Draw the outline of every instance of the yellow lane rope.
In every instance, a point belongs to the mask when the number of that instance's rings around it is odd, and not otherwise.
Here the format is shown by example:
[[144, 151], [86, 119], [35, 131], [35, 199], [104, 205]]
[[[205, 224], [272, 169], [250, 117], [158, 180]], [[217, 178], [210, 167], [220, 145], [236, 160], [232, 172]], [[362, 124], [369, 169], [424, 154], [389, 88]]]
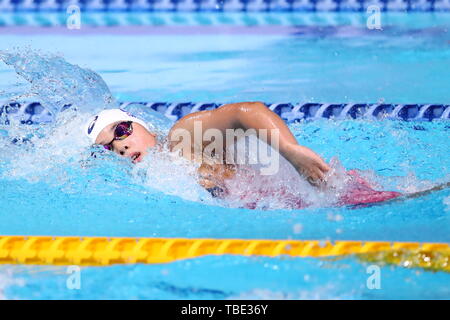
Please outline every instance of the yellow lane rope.
[[144, 263], [146, 264], [171, 262], [177, 260], [197, 257], [207, 255], [221, 255], [225, 254], [265, 256], [272, 257], [283, 255], [295, 257], [335, 257], [349, 255], [356, 255], [365, 261], [393, 263], [407, 267], [421, 267], [434, 270], [450, 271], [450, 246], [446, 243], [379, 242], [371, 241], [337, 241], [333, 242], [316, 240], [256, 240], [234, 239], [198, 239], [176, 238], [123, 238], [89, 237], [15, 236], [0, 236], [0, 264], [64, 265], [101, 266], [116, 264]]
[[444, 250], [429, 251], [419, 250], [408, 250], [402, 249], [400, 250], [393, 250], [362, 254], [357, 255], [358, 259], [364, 262], [375, 263], [380, 263], [390, 265], [395, 265], [410, 268], [422, 268], [431, 271], [441, 271], [450, 272], [450, 252], [448, 249]]

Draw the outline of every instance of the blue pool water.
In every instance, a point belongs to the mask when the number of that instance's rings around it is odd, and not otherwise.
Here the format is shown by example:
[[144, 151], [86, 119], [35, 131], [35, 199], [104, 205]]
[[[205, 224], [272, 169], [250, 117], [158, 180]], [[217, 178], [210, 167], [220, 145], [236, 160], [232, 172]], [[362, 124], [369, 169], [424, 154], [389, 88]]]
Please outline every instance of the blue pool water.
[[[354, 13], [297, 13], [245, 14], [231, 15], [230, 22], [243, 25], [242, 20], [251, 19], [262, 24], [241, 29], [226, 24], [217, 18], [212, 19], [211, 25], [191, 25], [197, 15], [184, 13], [145, 15], [141, 19], [149, 25], [156, 16], [169, 25], [151, 29], [152, 25], [134, 26], [119, 27], [105, 30], [82, 25], [81, 30], [42, 28], [37, 31], [6, 31], [12, 28], [0, 29], [3, 49], [21, 46], [62, 54], [67, 61], [99, 72], [117, 98], [123, 101], [199, 101], [227, 102], [254, 100], [272, 102], [286, 102], [309, 101], [343, 103], [348, 102], [377, 102], [381, 100], [392, 103], [450, 103], [446, 86], [450, 67], [449, 60], [450, 21], [448, 12], [403, 14], [387, 12], [382, 15], [383, 31], [366, 29], [366, 14]], [[17, 80], [10, 68], [0, 65], [0, 88], [15, 88]], [[270, 17], [280, 20], [272, 26]], [[350, 62], [354, 67], [346, 68]]]
[[[50, 28], [32, 35], [14, 28], [8, 33], [1, 31], [1, 50], [18, 48], [35, 62], [36, 50], [61, 54], [68, 62], [92, 69], [103, 78], [115, 98], [122, 101], [185, 101], [230, 102], [255, 100], [273, 102], [330, 102], [449, 103], [448, 84], [450, 48], [450, 14], [424, 13], [413, 15], [386, 13], [384, 31], [367, 31], [360, 13], [332, 14], [333, 24], [317, 18], [301, 28], [296, 24], [308, 14], [278, 14], [278, 18], [297, 30], [270, 28], [273, 32], [258, 31], [261, 26], [239, 29], [216, 29], [218, 34], [208, 34], [208, 26], [186, 31], [161, 29], [157, 32], [141, 33], [133, 29], [121, 34], [106, 34], [106, 30], [90, 29], [83, 35], [59, 33]], [[44, 125], [36, 132], [36, 127], [10, 124], [1, 126], [0, 235], [52, 235], [154, 237], [367, 240], [450, 242], [450, 191], [446, 189], [422, 197], [384, 205], [361, 208], [318, 206], [301, 210], [287, 209], [278, 204], [269, 210], [235, 208], [212, 198], [192, 180], [182, 163], [169, 167], [164, 159], [156, 157], [146, 164], [153, 169], [144, 174], [128, 162], [89, 147], [77, 131], [88, 108], [80, 106], [78, 114], [64, 114], [56, 126]], [[0, 266], [0, 297], [10, 299], [104, 298], [123, 299], [228, 299], [236, 298], [307, 299], [450, 298], [448, 273], [404, 268], [400, 266], [381, 266], [381, 290], [369, 290], [366, 285], [368, 264], [351, 257], [335, 261], [306, 258], [265, 258], [230, 256], [209, 256], [166, 264], [81, 268], [81, 290], [68, 290], [66, 284], [67, 276], [65, 267]], [[406, 192], [422, 190], [450, 180], [450, 127], [448, 121], [416, 122], [359, 119], [306, 121], [289, 125], [299, 143], [312, 148], [327, 160], [336, 159], [347, 169], [360, 169], [366, 177], [384, 189]], [[35, 89], [41, 87], [38, 80], [31, 85], [16, 75], [12, 67], [0, 64], [0, 95], [4, 100], [16, 96], [37, 101], [50, 101]], [[61, 99], [84, 99], [69, 89]], [[12, 138], [28, 137], [32, 142], [10, 143]], [[179, 15], [191, 22], [192, 14]], [[90, 157], [91, 152], [97, 152], [98, 158]]]

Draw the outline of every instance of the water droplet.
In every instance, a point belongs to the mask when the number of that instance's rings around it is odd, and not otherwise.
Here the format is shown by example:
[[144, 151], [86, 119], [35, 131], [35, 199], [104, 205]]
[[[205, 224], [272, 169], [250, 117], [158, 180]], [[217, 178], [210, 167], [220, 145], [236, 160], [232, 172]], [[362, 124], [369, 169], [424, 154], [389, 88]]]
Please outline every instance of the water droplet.
[[302, 232], [303, 228], [302, 224], [298, 223], [293, 226], [293, 230], [294, 234], [298, 234]]

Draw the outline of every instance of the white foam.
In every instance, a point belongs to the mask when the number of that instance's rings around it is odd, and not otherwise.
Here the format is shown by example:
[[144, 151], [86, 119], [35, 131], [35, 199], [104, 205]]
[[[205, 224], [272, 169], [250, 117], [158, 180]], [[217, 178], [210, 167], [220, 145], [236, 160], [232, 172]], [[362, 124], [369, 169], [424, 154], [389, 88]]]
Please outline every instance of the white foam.
[[[319, 207], [328, 206], [336, 203], [340, 194], [345, 190], [348, 180], [344, 169], [336, 158], [330, 161], [331, 170], [328, 175], [328, 188], [324, 189], [319, 189], [310, 185], [294, 168], [286, 159], [279, 155], [279, 169], [274, 175], [261, 175], [259, 165], [251, 165], [241, 166], [237, 173], [236, 178], [226, 181], [226, 186], [229, 193], [227, 197], [227, 201], [232, 206], [238, 207], [247, 205], [253, 203], [259, 208], [269, 209], [288, 208], [299, 208], [302, 202], [305, 206], [312, 207]], [[243, 147], [243, 142], [238, 140], [238, 147]]]
[[10, 287], [13, 286], [23, 286], [25, 285], [25, 281], [23, 279], [14, 277], [14, 269], [8, 266], [2, 266], [0, 269], [0, 300], [4, 300], [9, 299], [5, 294], [5, 290]]
[[47, 180], [47, 178], [53, 179], [59, 171], [61, 178], [66, 175], [64, 165], [70, 166], [84, 159], [89, 155], [88, 150], [90, 146], [89, 140], [81, 131], [82, 126], [87, 120], [90, 115], [74, 112], [76, 111], [68, 110], [59, 115], [56, 124], [39, 127], [41, 128], [41, 134], [35, 134], [29, 138], [29, 142], [15, 145], [10, 142], [14, 137], [21, 137], [26, 136], [28, 128], [22, 125], [21, 127], [12, 124], [8, 131], [8, 137], [3, 138], [10, 141], [2, 146], [4, 153], [9, 155], [9, 162], [3, 176], [6, 178], [23, 178], [29, 181], [36, 181]]
[[344, 299], [351, 298], [347, 296], [343, 296], [336, 294], [336, 290], [334, 285], [330, 284], [321, 286], [314, 288], [311, 290], [297, 290], [289, 292], [278, 291], [274, 291], [269, 289], [258, 288], [243, 292], [233, 296], [227, 298], [227, 300], [320, 300], [327, 299], [331, 300]]
[[448, 196], [443, 199], [443, 204], [446, 206], [445, 209], [446, 212], [450, 212], [450, 196]]
[[169, 195], [175, 195], [187, 200], [194, 201], [211, 200], [211, 196], [198, 183], [197, 173], [198, 165], [188, 160], [166, 150], [160, 151], [153, 149], [149, 149], [149, 154], [145, 157], [143, 161], [135, 165], [132, 171], [133, 178], [136, 183], [141, 184]]

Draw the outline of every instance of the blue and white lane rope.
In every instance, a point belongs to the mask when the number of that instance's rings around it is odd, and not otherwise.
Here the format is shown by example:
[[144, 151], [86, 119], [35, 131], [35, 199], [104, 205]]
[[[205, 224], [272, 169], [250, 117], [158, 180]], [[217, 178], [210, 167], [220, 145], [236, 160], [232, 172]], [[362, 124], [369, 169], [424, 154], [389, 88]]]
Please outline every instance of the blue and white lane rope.
[[[450, 105], [438, 104], [416, 104], [356, 103], [347, 104], [329, 103], [266, 103], [267, 107], [279, 115], [282, 119], [288, 123], [304, 120], [310, 120], [327, 118], [340, 119], [369, 119], [373, 120], [386, 119], [414, 121], [450, 120]], [[8, 124], [10, 118], [18, 119], [24, 124], [42, 123], [51, 122], [53, 118], [51, 114], [38, 102], [24, 103], [10, 102], [8, 103], [0, 104], [0, 124]], [[148, 108], [161, 113], [171, 120], [175, 121], [190, 113], [217, 108], [224, 104], [218, 103], [206, 103], [184, 102], [171, 103], [169, 102], [122, 102], [119, 107], [124, 108], [132, 104]], [[63, 109], [69, 107], [64, 105]]]
[[378, 6], [381, 11], [445, 11], [450, 10], [450, 0], [0, 0], [0, 12], [5, 11], [66, 11], [69, 5], [77, 5], [81, 10], [88, 11], [110, 11], [129, 10], [136, 11], [140, 10], [163, 11], [365, 11], [369, 6], [374, 5]]
[[[242, 11], [224, 11], [220, 13], [212, 11], [196, 11], [192, 12], [170, 11], [88, 11], [82, 12], [80, 16], [81, 30], [68, 29], [67, 25], [71, 13], [64, 11], [40, 11], [36, 10], [30, 11], [19, 10], [15, 11], [5, 11], [1, 9], [1, 0], [0, 1], [0, 29], [10, 32], [9, 27], [20, 27], [28, 32], [25, 27], [39, 29], [40, 33], [49, 33], [54, 32], [61, 28], [77, 33], [82, 30], [90, 29], [99, 32], [106, 31], [99, 27], [141, 27], [145, 26], [151, 29], [146, 31], [157, 32], [160, 27], [192, 26], [197, 27], [225, 27], [229, 33], [233, 28], [246, 27], [291, 27], [296, 29], [294, 33], [300, 32], [300, 34], [322, 36], [329, 33], [352, 31], [354, 36], [362, 34], [376, 34], [380, 29], [367, 29], [367, 22], [370, 14], [366, 12], [351, 12], [321, 11], [309, 12], [295, 11], [284, 13], [273, 11], [258, 12]], [[394, 28], [402, 34], [408, 30], [420, 28], [423, 32], [432, 31], [434, 27], [448, 25], [450, 9], [448, 11], [424, 13], [421, 17], [419, 26], [417, 19], [417, 14], [405, 14], [391, 11], [383, 13], [382, 20], [383, 29]], [[356, 29], [347, 30], [350, 26]], [[402, 27], [408, 27], [402, 31]]]

